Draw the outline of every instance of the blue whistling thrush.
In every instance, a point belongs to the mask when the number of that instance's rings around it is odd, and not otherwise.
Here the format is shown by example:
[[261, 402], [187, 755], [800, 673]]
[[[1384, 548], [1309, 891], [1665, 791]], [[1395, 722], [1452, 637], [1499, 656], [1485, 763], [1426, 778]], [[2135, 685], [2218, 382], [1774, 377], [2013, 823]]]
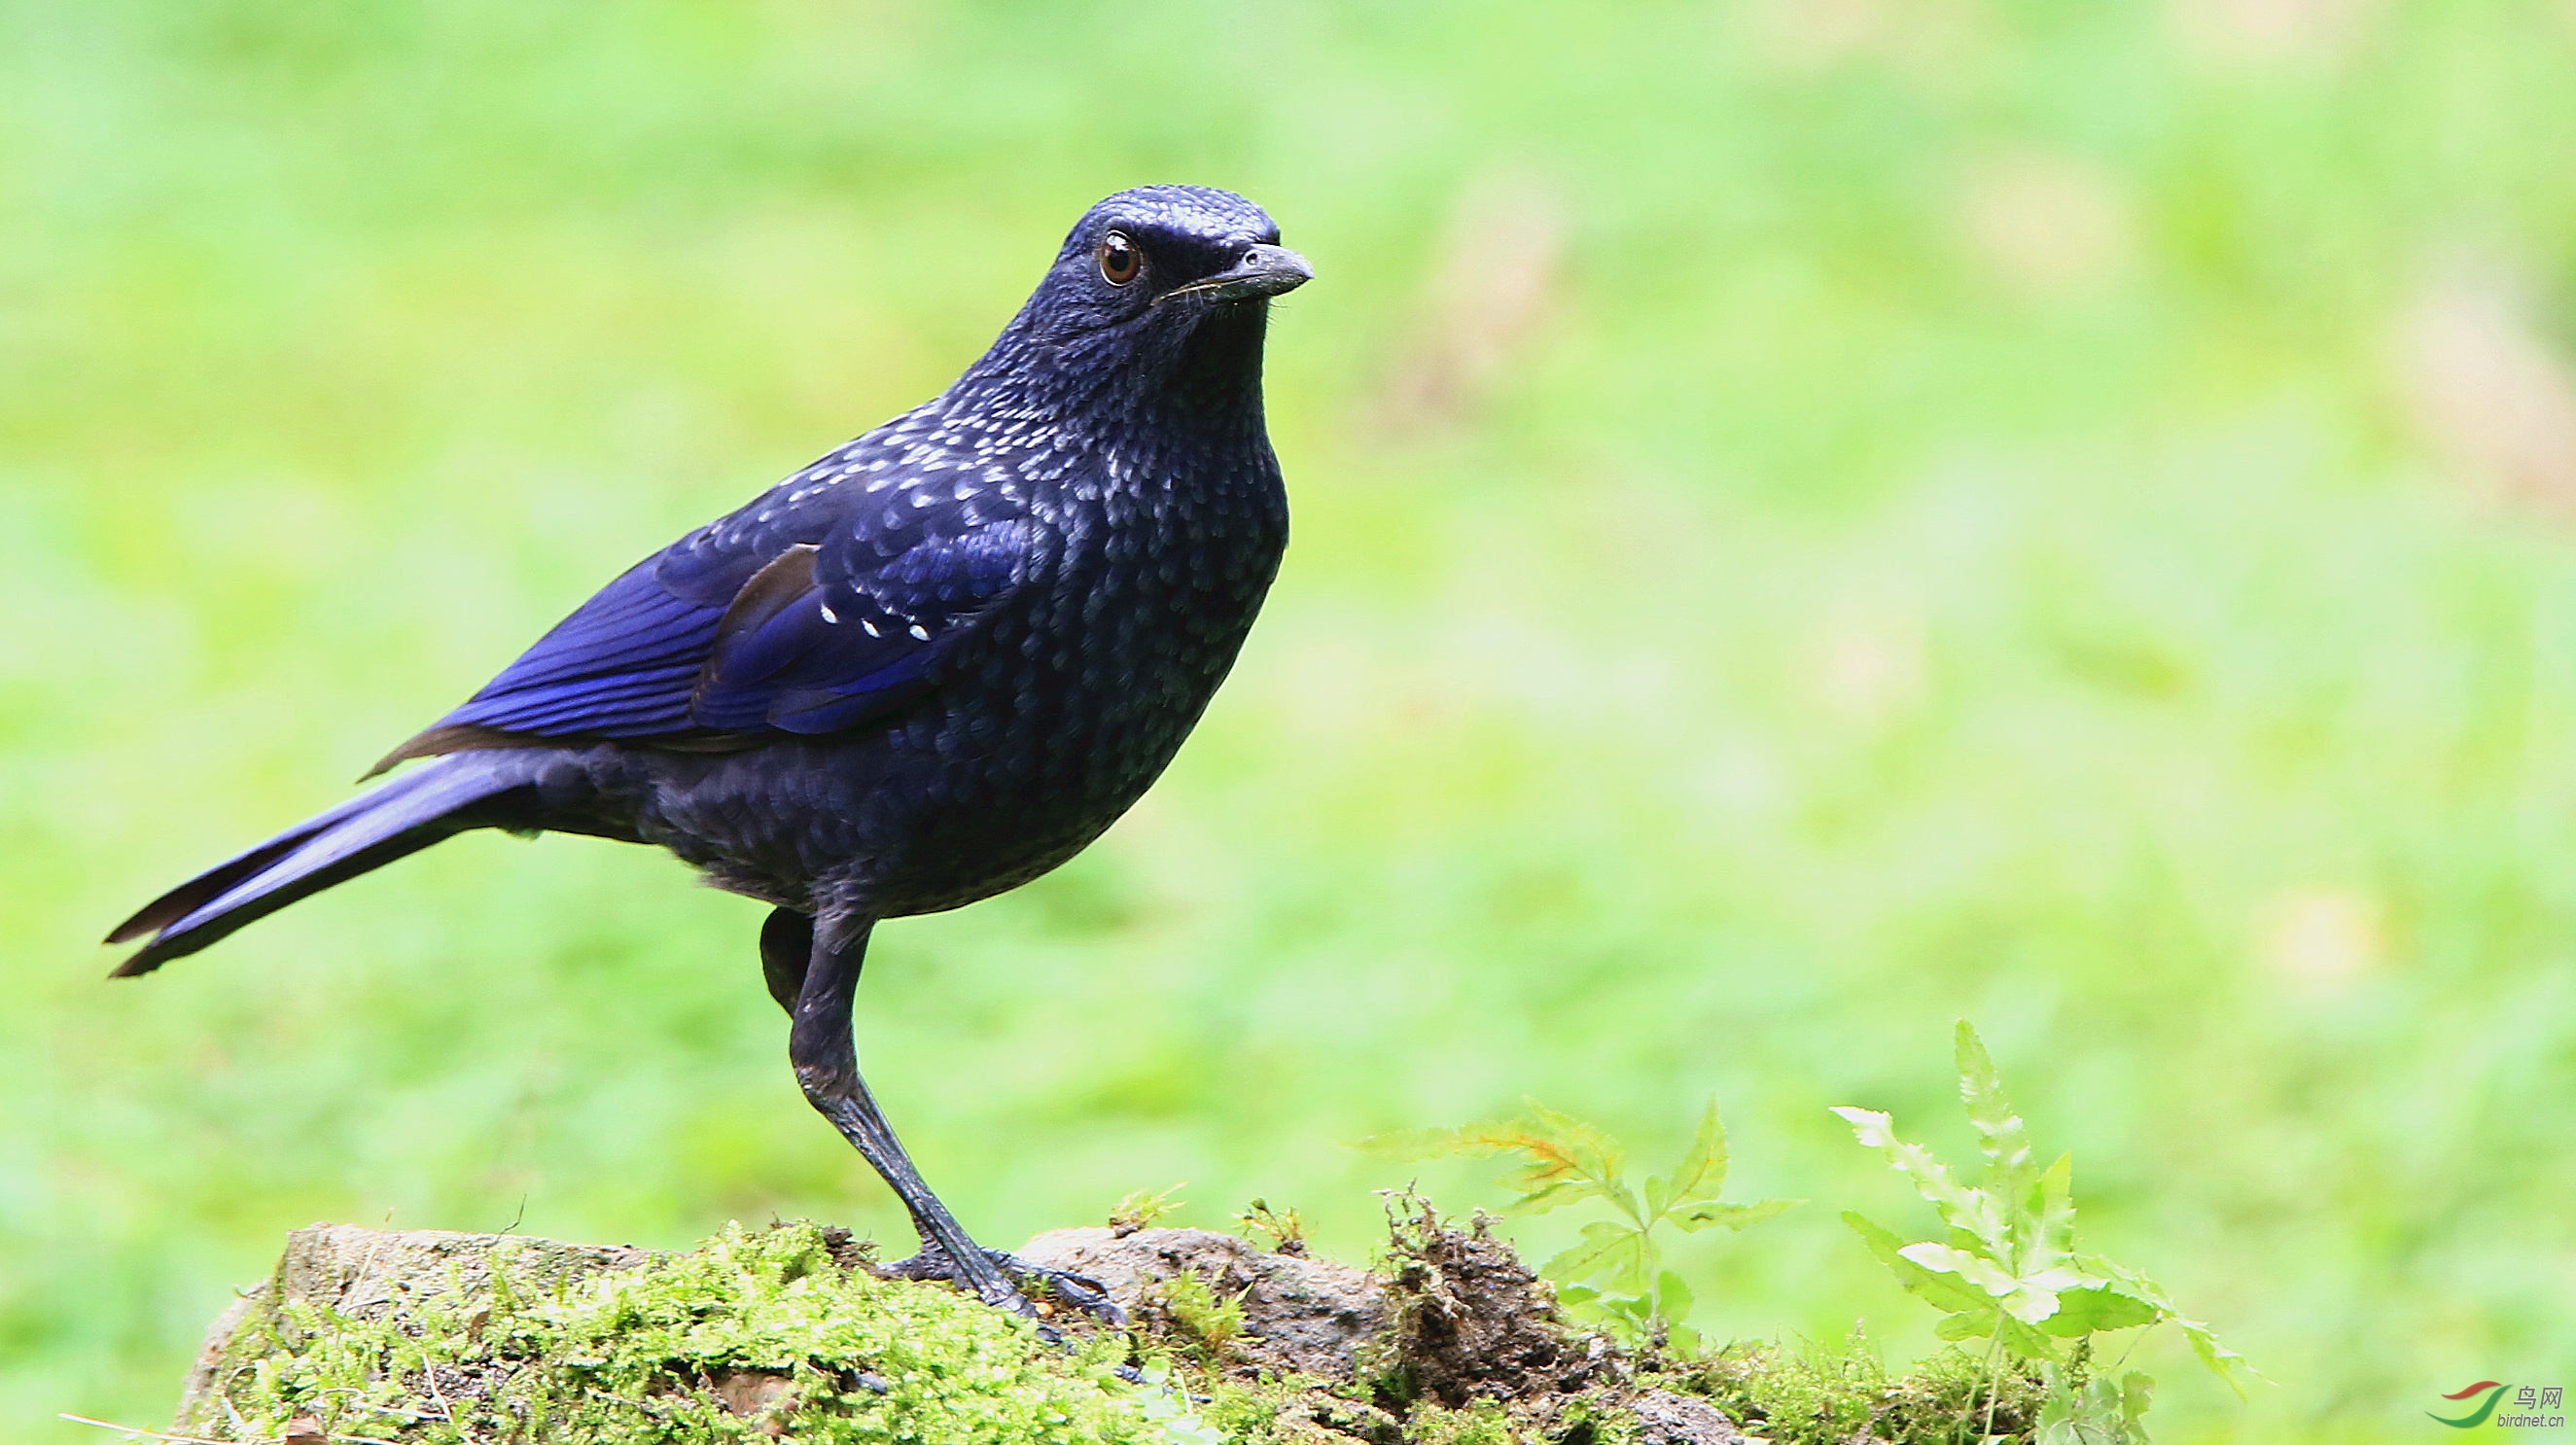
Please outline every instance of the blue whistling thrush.
[[1262, 412], [1261, 366], [1269, 300], [1311, 278], [1262, 209], [1224, 190], [1158, 185], [1112, 195], [1081, 217], [1038, 287], [987, 353], [938, 398], [858, 438], [618, 576], [466, 702], [378, 763], [426, 762], [179, 885], [115, 929], [110, 943], [150, 937], [115, 973], [140, 976], [301, 898], [468, 829], [555, 830], [665, 846], [723, 888], [773, 904], [758, 943], [768, 990], [790, 1016], [790, 1057], [807, 1097], [902, 1197], [922, 1243], [901, 1274], [952, 1280], [991, 1304], [1033, 1313], [1012, 1278], [1037, 1279], [1077, 1307], [1116, 1316], [1093, 1282], [1050, 1274], [976, 1245], [920, 1177], [859, 1076], [852, 1034], [852, 994], [877, 920], [955, 908], [1017, 886], [1065, 862], [1115, 821], [1165, 768], [1233, 662], [1284, 553], [1287, 503]]

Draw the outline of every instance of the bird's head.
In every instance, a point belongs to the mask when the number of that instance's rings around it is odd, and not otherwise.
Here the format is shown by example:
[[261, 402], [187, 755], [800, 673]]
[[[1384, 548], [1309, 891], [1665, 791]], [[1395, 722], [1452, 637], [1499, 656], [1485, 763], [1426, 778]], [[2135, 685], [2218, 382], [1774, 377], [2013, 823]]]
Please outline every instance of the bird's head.
[[1175, 369], [1249, 366], [1256, 377], [1267, 301], [1310, 280], [1313, 271], [1301, 256], [1279, 245], [1279, 228], [1261, 208], [1228, 190], [1162, 184], [1123, 191], [1094, 205], [1071, 230], [1054, 263], [995, 350], [1023, 363], [1042, 355], [1050, 366], [1138, 382], [1173, 381]]

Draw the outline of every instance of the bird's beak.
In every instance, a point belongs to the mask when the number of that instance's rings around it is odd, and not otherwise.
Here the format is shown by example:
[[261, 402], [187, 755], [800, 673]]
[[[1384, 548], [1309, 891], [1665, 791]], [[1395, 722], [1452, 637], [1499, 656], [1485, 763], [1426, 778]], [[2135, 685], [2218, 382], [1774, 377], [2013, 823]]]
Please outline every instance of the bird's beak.
[[1179, 287], [1159, 297], [1158, 301], [1186, 295], [1201, 296], [1218, 303], [1276, 296], [1298, 287], [1314, 277], [1311, 265], [1298, 253], [1275, 245], [1257, 244], [1250, 247], [1235, 265], [1222, 272]]

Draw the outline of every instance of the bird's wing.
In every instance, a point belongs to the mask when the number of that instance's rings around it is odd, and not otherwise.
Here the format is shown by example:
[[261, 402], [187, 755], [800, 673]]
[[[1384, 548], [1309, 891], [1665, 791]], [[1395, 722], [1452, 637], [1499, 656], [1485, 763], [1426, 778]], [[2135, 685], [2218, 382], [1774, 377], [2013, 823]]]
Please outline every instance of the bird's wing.
[[918, 694], [938, 659], [1025, 575], [1039, 535], [1012, 488], [978, 482], [965, 472], [906, 473], [900, 466], [853, 464], [844, 448], [743, 509], [625, 572], [558, 625], [469, 700], [379, 764], [466, 748], [578, 740], [662, 741], [681, 746], [755, 746], [764, 741], [842, 731], [883, 715]]

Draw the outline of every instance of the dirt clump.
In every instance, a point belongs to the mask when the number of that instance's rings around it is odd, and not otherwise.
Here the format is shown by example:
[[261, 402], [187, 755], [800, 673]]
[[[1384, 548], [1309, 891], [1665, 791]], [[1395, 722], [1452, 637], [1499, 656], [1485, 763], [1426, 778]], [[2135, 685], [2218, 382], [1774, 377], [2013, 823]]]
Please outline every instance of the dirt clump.
[[1389, 1201], [1390, 1243], [1384, 1278], [1391, 1307], [1390, 1327], [1369, 1349], [1379, 1392], [1400, 1401], [1427, 1398], [1454, 1409], [1480, 1399], [1504, 1401], [1534, 1395], [1578, 1392], [1607, 1375], [1616, 1355], [1607, 1339], [1597, 1335], [1579, 1335], [1565, 1326], [1551, 1287], [1524, 1263], [1509, 1244], [1492, 1236], [1488, 1217], [1478, 1213], [1464, 1229], [1440, 1219], [1426, 1200], [1399, 1194]]

